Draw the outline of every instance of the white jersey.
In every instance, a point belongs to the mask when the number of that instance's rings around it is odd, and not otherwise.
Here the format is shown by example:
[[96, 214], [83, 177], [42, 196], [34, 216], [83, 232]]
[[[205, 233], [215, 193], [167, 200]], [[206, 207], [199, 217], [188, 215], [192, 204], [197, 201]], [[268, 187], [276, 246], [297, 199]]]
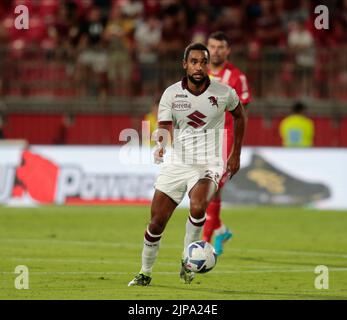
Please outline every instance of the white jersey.
[[186, 76], [183, 80], [172, 85], [166, 89], [162, 96], [159, 104], [158, 117], [158, 122], [172, 122], [174, 129], [174, 142], [173, 147], [174, 161], [192, 164], [208, 164], [219, 165], [223, 164], [222, 150], [224, 135], [225, 112], [234, 110], [239, 103], [239, 99], [234, 89], [228, 86], [213, 80], [208, 82], [208, 85], [205, 91], [199, 95], [195, 95], [188, 90]]

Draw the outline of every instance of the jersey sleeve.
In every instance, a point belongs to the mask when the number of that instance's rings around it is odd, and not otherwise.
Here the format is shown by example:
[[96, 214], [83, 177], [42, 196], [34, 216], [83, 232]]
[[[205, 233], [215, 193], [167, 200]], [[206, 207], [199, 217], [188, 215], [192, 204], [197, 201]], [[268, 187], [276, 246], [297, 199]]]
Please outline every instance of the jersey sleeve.
[[158, 122], [166, 122], [170, 121], [171, 122], [173, 121], [172, 114], [172, 110], [171, 105], [172, 107], [171, 95], [169, 91], [167, 89], [163, 94], [161, 98], [159, 103], [158, 114]]
[[247, 105], [251, 100], [251, 94], [248, 82], [246, 77], [244, 74], [240, 73], [238, 76], [238, 79], [235, 84], [235, 89], [239, 97], [239, 98], [243, 105]]
[[226, 110], [229, 111], [233, 111], [238, 105], [240, 101], [238, 96], [235, 90], [235, 89], [228, 87], [228, 94]]

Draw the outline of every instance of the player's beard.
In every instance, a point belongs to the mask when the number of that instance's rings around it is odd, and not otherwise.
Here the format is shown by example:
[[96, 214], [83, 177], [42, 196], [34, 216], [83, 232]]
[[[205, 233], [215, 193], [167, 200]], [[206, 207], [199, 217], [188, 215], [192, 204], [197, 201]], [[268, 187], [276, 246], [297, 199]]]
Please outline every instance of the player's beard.
[[188, 79], [195, 85], [199, 87], [200, 86], [205, 83], [206, 79], [207, 81], [207, 76], [202, 77], [200, 80], [196, 80], [192, 75], [188, 75]]

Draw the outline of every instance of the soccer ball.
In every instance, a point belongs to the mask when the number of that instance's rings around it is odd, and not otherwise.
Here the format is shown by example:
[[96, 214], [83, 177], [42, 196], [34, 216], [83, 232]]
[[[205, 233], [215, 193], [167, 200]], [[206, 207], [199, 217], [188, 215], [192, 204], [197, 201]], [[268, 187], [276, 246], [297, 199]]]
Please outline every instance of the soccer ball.
[[193, 272], [200, 273], [205, 273], [213, 269], [216, 264], [217, 260], [217, 256], [214, 249], [212, 245], [205, 241], [201, 240], [202, 241], [197, 241], [193, 242], [186, 247], [184, 254], [184, 261], [183, 261], [185, 268]]

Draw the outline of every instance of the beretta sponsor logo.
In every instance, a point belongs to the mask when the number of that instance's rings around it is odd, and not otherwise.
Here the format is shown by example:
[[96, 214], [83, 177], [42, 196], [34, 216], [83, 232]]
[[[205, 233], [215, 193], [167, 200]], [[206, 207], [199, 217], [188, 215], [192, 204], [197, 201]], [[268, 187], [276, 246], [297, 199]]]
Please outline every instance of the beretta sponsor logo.
[[172, 107], [174, 110], [179, 111], [185, 111], [191, 109], [191, 103], [187, 101], [175, 101], [174, 103], [173, 101]]

